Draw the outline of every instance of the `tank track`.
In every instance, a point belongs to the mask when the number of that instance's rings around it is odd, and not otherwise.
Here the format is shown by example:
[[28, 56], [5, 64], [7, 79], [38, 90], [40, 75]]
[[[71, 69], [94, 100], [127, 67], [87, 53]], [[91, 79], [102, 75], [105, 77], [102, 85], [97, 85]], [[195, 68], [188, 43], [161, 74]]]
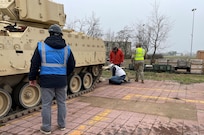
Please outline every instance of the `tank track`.
[[[40, 103], [39, 105], [31, 108], [25, 109], [21, 110], [23, 109], [21, 109], [17, 111], [15, 111], [0, 119], [0, 126], [2, 126], [6, 124], [6, 122], [10, 121], [8, 120], [14, 120], [12, 119], [18, 118], [33, 112], [40, 110], [42, 107], [42, 106]], [[100, 68], [100, 70], [99, 74], [95, 79], [92, 86], [88, 89], [86, 90], [82, 90], [77, 93], [73, 94], [68, 94], [67, 96], [67, 100], [77, 97], [90, 92], [93, 91], [97, 84], [98, 83], [100, 82], [99, 78], [101, 77], [102, 72], [102, 68]], [[52, 104], [56, 104], [56, 99], [55, 101], [54, 99]]]

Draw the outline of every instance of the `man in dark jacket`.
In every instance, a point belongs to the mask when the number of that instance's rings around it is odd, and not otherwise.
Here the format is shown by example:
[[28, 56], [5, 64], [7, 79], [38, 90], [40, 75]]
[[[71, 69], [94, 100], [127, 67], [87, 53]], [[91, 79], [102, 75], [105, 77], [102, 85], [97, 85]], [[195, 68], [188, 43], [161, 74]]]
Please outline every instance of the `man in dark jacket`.
[[[61, 37], [63, 36], [62, 31], [59, 25], [55, 24], [50, 26], [48, 31], [49, 31], [50, 36], [46, 38], [44, 42], [38, 42], [37, 47], [35, 51], [31, 60], [31, 64], [29, 76], [29, 84], [34, 87], [37, 83], [37, 77], [39, 74], [39, 80], [41, 89], [42, 97], [41, 95], [42, 101], [42, 113], [41, 111], [42, 119], [42, 125], [40, 129], [41, 132], [45, 134], [51, 134], [51, 107], [53, 98], [55, 97], [57, 102], [58, 108], [58, 116], [57, 120], [58, 124], [60, 130], [64, 130], [66, 125], [65, 118], [66, 120], [66, 108], [67, 86], [67, 78], [73, 71], [75, 67], [75, 60], [71, 50], [69, 46], [65, 44], [65, 40]], [[40, 75], [39, 73], [40, 70]]]

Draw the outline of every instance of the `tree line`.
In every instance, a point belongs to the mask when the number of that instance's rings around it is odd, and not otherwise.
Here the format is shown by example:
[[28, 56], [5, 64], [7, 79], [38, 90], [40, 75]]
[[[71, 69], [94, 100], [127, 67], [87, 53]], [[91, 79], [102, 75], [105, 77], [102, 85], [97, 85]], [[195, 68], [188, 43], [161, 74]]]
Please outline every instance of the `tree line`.
[[91, 17], [87, 17], [80, 19], [76, 19], [65, 26], [69, 29], [73, 29], [76, 31], [85, 33], [86, 35], [98, 38], [102, 38], [104, 41], [115, 42], [132, 42], [132, 48], [136, 48], [135, 47], [137, 43], [142, 43], [142, 47], [146, 50], [147, 54], [151, 52], [151, 64], [153, 63], [157, 52], [159, 50], [166, 48], [165, 41], [167, 40], [169, 31], [171, 30], [171, 24], [168, 17], [164, 15], [162, 15], [159, 11], [159, 6], [156, 2], [152, 5], [152, 9], [151, 16], [148, 17], [147, 22], [143, 23], [140, 22], [124, 26], [122, 29], [117, 32], [116, 32], [109, 30], [107, 32], [103, 32], [103, 30], [100, 25], [100, 18], [96, 16], [94, 12], [93, 11]]

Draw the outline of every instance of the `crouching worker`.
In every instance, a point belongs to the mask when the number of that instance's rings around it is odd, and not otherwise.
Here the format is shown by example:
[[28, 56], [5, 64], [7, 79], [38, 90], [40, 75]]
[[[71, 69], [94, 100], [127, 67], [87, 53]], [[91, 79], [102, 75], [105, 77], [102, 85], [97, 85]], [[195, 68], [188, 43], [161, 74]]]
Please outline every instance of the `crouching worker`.
[[111, 64], [108, 66], [111, 72], [112, 72], [112, 76], [109, 80], [109, 83], [112, 84], [116, 84], [120, 85], [121, 83], [126, 82], [125, 77], [126, 79], [126, 72], [120, 67], [116, 65], [112, 64]]

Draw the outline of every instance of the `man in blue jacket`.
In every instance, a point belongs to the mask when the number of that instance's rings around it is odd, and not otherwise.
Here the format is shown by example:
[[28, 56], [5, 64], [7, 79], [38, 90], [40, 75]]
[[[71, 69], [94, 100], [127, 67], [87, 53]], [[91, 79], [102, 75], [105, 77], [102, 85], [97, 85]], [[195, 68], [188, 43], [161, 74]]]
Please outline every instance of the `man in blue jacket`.
[[[41, 111], [42, 119], [42, 125], [40, 129], [41, 132], [45, 134], [51, 134], [51, 107], [53, 98], [55, 97], [57, 102], [58, 110], [58, 116], [57, 120], [58, 124], [60, 130], [64, 130], [66, 125], [66, 108], [67, 86], [67, 78], [73, 71], [75, 67], [75, 60], [71, 50], [69, 46], [67, 45], [66, 44], [64, 39], [62, 38], [63, 34], [61, 29], [59, 25], [55, 24], [50, 26], [48, 30], [50, 35], [50, 36], [46, 38], [44, 42], [38, 42], [37, 47], [35, 51], [31, 60], [31, 64], [29, 76], [29, 84], [34, 87], [37, 83], [37, 77], [39, 74], [39, 79], [41, 91], [42, 105], [42, 113]], [[40, 70], [40, 74], [38, 73]]]

